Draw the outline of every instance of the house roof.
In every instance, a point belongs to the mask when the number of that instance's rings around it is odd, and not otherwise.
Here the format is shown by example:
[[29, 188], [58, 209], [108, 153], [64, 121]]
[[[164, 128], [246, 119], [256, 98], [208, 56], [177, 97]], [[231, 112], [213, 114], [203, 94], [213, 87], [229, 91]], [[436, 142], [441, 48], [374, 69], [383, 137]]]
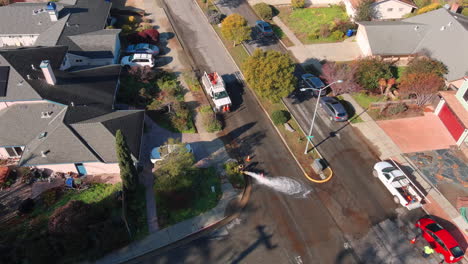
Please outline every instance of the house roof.
[[104, 30], [112, 3], [102, 0], [71, 0], [66, 2], [64, 1], [57, 5], [59, 20], [54, 22], [50, 18], [48, 12], [43, 12], [33, 15], [33, 11], [41, 9], [45, 10], [45, 3], [17, 3], [0, 8], [0, 35], [4, 34], [39, 35], [34, 45], [39, 46], [50, 46], [61, 45], [68, 46], [68, 51], [75, 54], [95, 58], [113, 58], [115, 53], [115, 44], [120, 30], [116, 29], [108, 30]]
[[[38, 35], [43, 33], [55, 24], [59, 22], [67, 19], [62, 12], [64, 7], [62, 4], [58, 3], [56, 5], [59, 12], [59, 21], [56, 22], [51, 21], [49, 14], [45, 12], [46, 3], [16, 3], [1, 7], [0, 8], [0, 35], [5, 34], [25, 34]], [[32, 11], [41, 9], [45, 10], [35, 15], [34, 15]]]
[[467, 74], [468, 70], [468, 52], [466, 52], [466, 43], [468, 43], [468, 18], [459, 14], [455, 14], [443, 8], [399, 21], [359, 22], [366, 31], [368, 40], [373, 55], [407, 55], [411, 54], [422, 53], [443, 62], [448, 68], [449, 72], [445, 77], [449, 81], [461, 78]]
[[[114, 95], [121, 69], [120, 65], [113, 65], [100, 67], [79, 71], [70, 72], [60, 71], [59, 68], [68, 47], [58, 46], [56, 47], [39, 47], [4, 51], [0, 51], [0, 55], [9, 66], [14, 69], [16, 81], [8, 81], [6, 97], [0, 99], [4, 101], [19, 100], [23, 98], [19, 97], [24, 94], [29, 95], [23, 99], [31, 97], [53, 101], [65, 105], [73, 105], [78, 108], [85, 105], [86, 110], [82, 111], [77, 115], [73, 109], [66, 118], [70, 121], [81, 121], [81, 118], [91, 118], [111, 111], [114, 100]], [[38, 68], [42, 60], [49, 60], [57, 80], [56, 85], [50, 85], [45, 81], [42, 71]], [[23, 85], [17, 85], [22, 81]], [[30, 66], [34, 64], [34, 69]]]
[[119, 37], [120, 29], [104, 29], [88, 33], [71, 36], [67, 37], [74, 43], [75, 49], [69, 52], [78, 55], [88, 56], [94, 58], [113, 58], [115, 54], [120, 51], [115, 50], [116, 46], [115, 44]]
[[[99, 67], [88, 70], [66, 72], [58, 70], [60, 59], [66, 51], [66, 47], [38, 47], [5, 51], [0, 51], [0, 65], [10, 67], [8, 84], [6, 97], [0, 97], [4, 101], [11, 101], [11, 93], [16, 100], [21, 100], [21, 94], [29, 99], [34, 94], [42, 103], [20, 104], [12, 106], [0, 111], [0, 146], [25, 146], [25, 150], [20, 161], [20, 165], [29, 165], [87, 162], [93, 161], [111, 163], [118, 162], [115, 153], [115, 132], [120, 129], [126, 137], [130, 149], [134, 157], [138, 160], [144, 116], [144, 111], [137, 110], [131, 111], [113, 111], [113, 103], [120, 71], [120, 65]], [[48, 85], [44, 79], [42, 72], [37, 65], [44, 59], [49, 59], [57, 81], [57, 85]], [[42, 112], [51, 112], [51, 116], [47, 118], [41, 118]], [[48, 132], [44, 138], [37, 137], [44, 132]], [[16, 79], [11, 82], [13, 74]], [[30, 64], [36, 65], [34, 70]], [[41, 152], [47, 152], [44, 157]], [[32, 80], [28, 79], [28, 74]], [[48, 101], [52, 103], [43, 103]], [[18, 85], [21, 80], [22, 84]]]

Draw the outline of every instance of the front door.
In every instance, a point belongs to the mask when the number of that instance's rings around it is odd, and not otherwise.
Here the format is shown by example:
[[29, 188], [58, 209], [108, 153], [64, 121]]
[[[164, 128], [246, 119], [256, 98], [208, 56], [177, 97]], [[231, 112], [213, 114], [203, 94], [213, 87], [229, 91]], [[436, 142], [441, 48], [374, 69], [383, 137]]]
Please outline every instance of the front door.
[[78, 171], [78, 174], [81, 176], [88, 174], [87, 173], [86, 169], [82, 163], [79, 163], [75, 164], [75, 165]]

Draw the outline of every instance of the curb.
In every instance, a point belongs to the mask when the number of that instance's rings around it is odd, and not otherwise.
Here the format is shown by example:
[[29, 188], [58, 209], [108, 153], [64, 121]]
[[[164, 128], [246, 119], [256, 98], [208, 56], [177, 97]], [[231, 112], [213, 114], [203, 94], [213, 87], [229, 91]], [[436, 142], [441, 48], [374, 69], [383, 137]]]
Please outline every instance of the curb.
[[[248, 86], [247, 86], [245, 82], [245, 78], [242, 72], [230, 53], [229, 52], [220, 38], [220, 37], [210, 24], [210, 27], [220, 43], [225, 50], [229, 56], [228, 56], [232, 61], [243, 79], [242, 81], [246, 87], [248, 87], [251, 92], [255, 98], [257, 103], [266, 115], [275, 129], [277, 133], [280, 137], [283, 143], [286, 147], [304, 174], [305, 177], [310, 181], [318, 183], [322, 183], [330, 180], [333, 173], [326, 179], [321, 181], [312, 179], [307, 173], [302, 166], [288, 145], [286, 141], [272, 120], [265, 108], [264, 108], [255, 92]], [[202, 13], [205, 20], [209, 23], [208, 19], [201, 8], [195, 0], [196, 7], [197, 6], [199, 11]], [[251, 55], [245, 47], [243, 42], [242, 45], [249, 55]], [[317, 149], [317, 153], [323, 158], [323, 157]], [[290, 109], [286, 106], [285, 106], [288, 110]], [[301, 131], [305, 132], [301, 128]], [[280, 101], [284, 104], [282, 100]], [[296, 122], [298, 121], [294, 118]], [[312, 144], [314, 148], [316, 147]], [[328, 168], [332, 171], [330, 167]], [[298, 122], [299, 128], [300, 126]]]

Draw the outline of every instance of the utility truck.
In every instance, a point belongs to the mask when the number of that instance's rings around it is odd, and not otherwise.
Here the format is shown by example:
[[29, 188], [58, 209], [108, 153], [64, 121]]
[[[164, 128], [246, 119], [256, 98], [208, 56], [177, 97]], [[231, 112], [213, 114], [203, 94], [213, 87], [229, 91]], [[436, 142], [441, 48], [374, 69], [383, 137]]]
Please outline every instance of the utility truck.
[[390, 192], [393, 196], [394, 201], [396, 204], [400, 204], [410, 210], [418, 208], [422, 206], [421, 202], [422, 200], [420, 193], [422, 193], [418, 189], [402, 171], [394, 166], [390, 162], [382, 161], [375, 164], [373, 174], [376, 177], [380, 179], [380, 180]]
[[207, 94], [210, 96], [215, 106], [215, 111], [218, 112], [220, 111], [225, 112], [229, 112], [232, 104], [228, 94], [225, 87], [225, 84], [221, 76], [217, 72], [209, 73], [205, 72], [202, 78], [202, 82]]

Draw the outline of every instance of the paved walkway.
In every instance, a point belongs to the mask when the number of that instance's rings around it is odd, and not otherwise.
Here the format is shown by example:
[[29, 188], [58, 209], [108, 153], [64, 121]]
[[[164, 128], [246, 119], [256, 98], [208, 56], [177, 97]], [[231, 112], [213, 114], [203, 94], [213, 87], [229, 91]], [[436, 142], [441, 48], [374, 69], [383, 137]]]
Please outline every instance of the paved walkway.
[[288, 38], [293, 42], [294, 46], [300, 46], [304, 45], [302, 43], [295, 35], [283, 22], [278, 16], [274, 16], [273, 19], [274, 23], [279, 26]]
[[377, 121], [377, 123], [394, 142], [398, 145], [402, 152], [407, 153], [425, 151], [437, 149], [446, 149], [453, 145], [457, 144], [438, 116], [433, 113], [426, 113], [422, 116], [391, 120]]
[[212, 225], [224, 219], [226, 208], [230, 201], [238, 197], [238, 192], [228, 183], [224, 183], [222, 186], [223, 195], [217, 206], [211, 210], [198, 216], [152, 233], [143, 239], [111, 253], [95, 262], [97, 264], [116, 264], [124, 262], [141, 255], [171, 244]]

